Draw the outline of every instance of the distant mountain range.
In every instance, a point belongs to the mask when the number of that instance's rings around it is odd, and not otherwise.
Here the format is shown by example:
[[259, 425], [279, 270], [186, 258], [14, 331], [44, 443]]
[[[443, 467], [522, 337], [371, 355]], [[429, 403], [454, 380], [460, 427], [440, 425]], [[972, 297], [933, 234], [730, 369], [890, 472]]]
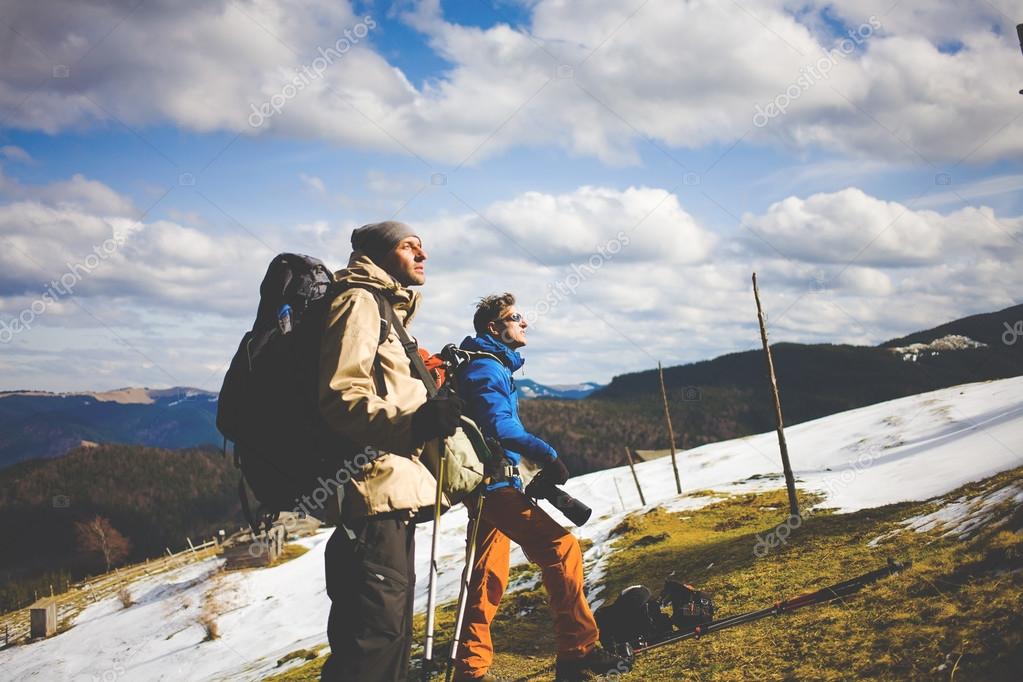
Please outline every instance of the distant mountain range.
[[[167, 449], [195, 447], [208, 444], [221, 444], [222, 438], [215, 426], [218, 393], [185, 387], [167, 389], [125, 388], [104, 392], [54, 393], [35, 391], [0, 392], [0, 468], [31, 459], [59, 456], [73, 448], [111, 442], [135, 444]], [[522, 399], [544, 398], [583, 399], [601, 386], [594, 383], [548, 386], [524, 378], [515, 383]]]
[[[1005, 343], [1006, 329], [1015, 329], [1017, 321], [1023, 320], [1023, 304], [992, 313], [975, 315], [885, 342], [875, 347], [846, 345], [778, 343], [771, 346], [783, 402], [794, 408], [790, 417], [803, 421], [851, 408], [972, 381], [1023, 375], [1023, 334], [1013, 344]], [[698, 393], [714, 386], [758, 390], [765, 390], [765, 362], [761, 349], [723, 355], [712, 360], [664, 369], [667, 387], [681, 393], [684, 401], [699, 401]], [[656, 370], [616, 376], [609, 385], [593, 393], [591, 398], [613, 400], [629, 399], [659, 391], [659, 382]]]
[[520, 398], [527, 399], [543, 398], [576, 400], [585, 398], [604, 386], [593, 382], [587, 382], [579, 384], [553, 385], [547, 386], [528, 379], [516, 379], [515, 383], [517, 392]]
[[108, 442], [137, 444], [168, 449], [186, 448], [222, 442], [214, 424], [218, 394], [191, 388], [155, 389], [141, 388], [125, 388], [106, 392], [76, 393], [52, 393], [33, 391], [0, 393], [0, 468], [35, 458], [59, 456], [77, 446]]
[[[1023, 304], [997, 312], [971, 316], [871, 347], [849, 345], [776, 343], [772, 347], [786, 426], [851, 409], [959, 384], [1023, 375]], [[625, 448], [660, 449], [669, 447], [657, 370], [616, 376], [609, 384], [580, 401], [542, 400], [522, 403], [523, 420], [529, 428], [552, 444], [575, 474], [623, 464]], [[682, 449], [771, 430], [776, 425], [762, 349], [756, 349], [664, 370], [677, 448]]]
[[[777, 343], [772, 346], [787, 425], [899, 397], [973, 381], [1023, 375], [1023, 304], [997, 312], [972, 316], [870, 347], [845, 345]], [[58, 394], [30, 391], [0, 393], [0, 468], [31, 459], [58, 456], [77, 446], [114, 442], [173, 449], [222, 444], [215, 426], [217, 394], [193, 388], [152, 389], [126, 388], [108, 392]], [[546, 385], [524, 378], [516, 381], [527, 426], [568, 454], [566, 460], [579, 473], [618, 464], [624, 457], [624, 446], [651, 450], [667, 447], [657, 370], [615, 376], [610, 384]], [[762, 351], [756, 349], [682, 366], [664, 368], [679, 448], [773, 429], [773, 409], [767, 387]]]

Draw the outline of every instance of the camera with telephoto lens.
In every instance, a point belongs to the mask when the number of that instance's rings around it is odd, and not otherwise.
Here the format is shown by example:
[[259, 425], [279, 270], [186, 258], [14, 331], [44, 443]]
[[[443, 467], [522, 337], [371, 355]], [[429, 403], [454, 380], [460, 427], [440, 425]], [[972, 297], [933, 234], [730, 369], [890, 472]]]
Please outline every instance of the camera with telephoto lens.
[[545, 480], [543, 470], [533, 478], [524, 491], [529, 498], [546, 500], [577, 526], [581, 527], [587, 522], [592, 514], [592, 509], [560, 488], [550, 483]]

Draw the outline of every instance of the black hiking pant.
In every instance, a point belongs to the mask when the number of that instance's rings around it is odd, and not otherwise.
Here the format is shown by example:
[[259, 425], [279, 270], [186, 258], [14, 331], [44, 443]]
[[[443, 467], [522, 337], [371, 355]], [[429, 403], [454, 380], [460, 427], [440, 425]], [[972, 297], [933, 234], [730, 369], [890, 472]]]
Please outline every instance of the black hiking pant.
[[322, 682], [407, 682], [411, 648], [415, 575], [414, 564], [414, 540], [415, 526], [408, 518], [390, 514], [366, 518], [348, 525], [356, 536], [353, 540], [341, 525], [333, 533], [325, 549], [326, 589], [332, 603], [328, 623], [328, 638], [332, 651], [321, 673]]

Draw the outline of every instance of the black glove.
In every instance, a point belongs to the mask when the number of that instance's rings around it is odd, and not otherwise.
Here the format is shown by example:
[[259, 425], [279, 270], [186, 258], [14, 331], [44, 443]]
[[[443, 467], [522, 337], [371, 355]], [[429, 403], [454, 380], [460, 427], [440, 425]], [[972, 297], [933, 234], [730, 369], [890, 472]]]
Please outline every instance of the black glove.
[[422, 444], [434, 439], [451, 436], [459, 425], [459, 420], [463, 412], [464, 402], [455, 393], [443, 392], [429, 399], [413, 414], [411, 427], [413, 444]]
[[570, 476], [570, 474], [561, 457], [557, 457], [542, 468], [543, 481], [549, 485], [559, 486], [564, 484]]

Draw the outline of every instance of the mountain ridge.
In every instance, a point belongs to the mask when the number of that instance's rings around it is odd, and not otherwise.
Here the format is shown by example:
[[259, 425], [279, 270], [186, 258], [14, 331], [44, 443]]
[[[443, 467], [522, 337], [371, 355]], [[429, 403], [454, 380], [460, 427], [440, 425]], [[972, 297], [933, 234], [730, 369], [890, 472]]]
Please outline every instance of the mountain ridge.
[[[994, 312], [970, 316], [872, 346], [778, 342], [772, 345], [786, 424], [795, 424], [851, 408], [967, 382], [1023, 375], [1023, 343], [1006, 344], [1002, 337], [1023, 319], [1023, 304]], [[161, 389], [126, 387], [109, 391], [51, 393], [40, 391], [9, 391], [0, 393], [0, 468], [22, 461], [61, 455], [85, 441], [95, 443], [113, 442], [176, 449], [223, 443], [215, 427], [216, 393], [188, 387]], [[667, 447], [658, 373], [653, 369], [616, 376], [609, 384], [544, 385], [527, 378], [516, 379], [525, 426], [566, 454], [566, 461], [576, 474], [600, 469], [623, 462], [625, 448], [655, 449]], [[682, 448], [772, 429], [774, 419], [762, 352], [758, 349], [725, 354], [712, 359], [665, 368], [664, 374], [678, 446]], [[967, 343], [959, 350], [900, 353], [898, 349], [958, 335], [986, 346], [976, 348]]]

